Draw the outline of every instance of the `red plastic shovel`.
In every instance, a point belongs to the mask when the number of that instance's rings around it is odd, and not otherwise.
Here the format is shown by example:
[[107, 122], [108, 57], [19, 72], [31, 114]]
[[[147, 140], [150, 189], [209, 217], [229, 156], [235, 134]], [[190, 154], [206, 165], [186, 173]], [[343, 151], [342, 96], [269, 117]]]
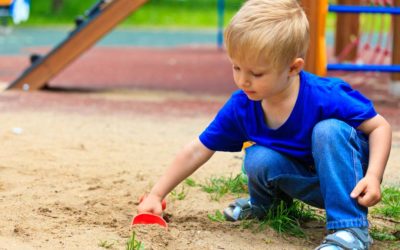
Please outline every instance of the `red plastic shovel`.
[[148, 213], [142, 213], [135, 216], [132, 221], [132, 225], [145, 224], [149, 225], [152, 224], [157, 224], [163, 227], [168, 228], [168, 225], [166, 221], [160, 216], [154, 214]]
[[[146, 224], [157, 224], [163, 227], [168, 228], [168, 224], [167, 223], [163, 218], [163, 217], [153, 214], [149, 213], [143, 213], [136, 215], [133, 219], [131, 225]], [[166, 202], [164, 199], [162, 202], [162, 209], [165, 210], [166, 208]], [[140, 203], [144, 198], [145, 196], [142, 196], [140, 200]]]

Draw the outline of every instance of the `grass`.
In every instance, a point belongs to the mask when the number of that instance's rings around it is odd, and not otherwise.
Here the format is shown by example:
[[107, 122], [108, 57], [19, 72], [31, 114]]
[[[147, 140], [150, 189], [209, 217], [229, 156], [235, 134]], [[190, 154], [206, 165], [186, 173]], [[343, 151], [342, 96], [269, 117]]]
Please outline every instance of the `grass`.
[[[268, 226], [281, 234], [287, 233], [287, 234], [299, 237], [307, 237], [300, 226], [300, 222], [312, 220], [323, 220], [322, 216], [317, 215], [313, 209], [301, 202], [296, 201], [289, 207], [282, 202], [274, 209], [268, 210], [266, 218], [260, 221], [256, 220], [248, 220], [242, 221], [242, 228], [251, 228], [257, 225], [257, 230], [263, 230]], [[235, 176], [212, 178], [208, 180], [206, 184], [200, 185], [203, 191], [212, 194], [212, 200], [218, 200], [223, 196], [227, 194], [248, 194], [247, 179], [242, 173]], [[222, 222], [226, 220], [220, 211], [216, 211], [214, 215], [208, 213], [208, 217], [211, 221], [218, 222]]]
[[248, 193], [247, 181], [245, 175], [239, 174], [234, 177], [230, 176], [231, 177], [219, 177], [217, 178], [213, 177], [208, 180], [205, 185], [200, 185], [202, 188], [202, 190], [210, 194], [212, 199], [217, 201], [223, 196], [227, 194], [239, 194]]
[[114, 242], [109, 242], [106, 240], [102, 241], [101, 240], [98, 244], [98, 246], [103, 248], [108, 249], [112, 248], [114, 246]]
[[225, 218], [221, 211], [217, 210], [216, 210], [214, 214], [215, 215], [209, 214], [207, 215], [210, 220], [214, 222], [223, 222], [227, 220]]
[[197, 184], [193, 179], [189, 178], [185, 179], [184, 183], [189, 186], [192, 187], [198, 186], [197, 185]]
[[310, 207], [299, 201], [295, 201], [292, 205], [288, 207], [283, 201], [274, 209], [270, 209], [267, 213], [266, 217], [261, 220], [250, 220], [242, 222], [242, 228], [253, 228], [255, 225], [257, 231], [265, 230], [266, 227], [270, 227], [278, 233], [281, 234], [289, 234], [289, 235], [301, 238], [308, 238], [301, 226], [302, 222], [313, 220], [323, 221], [325, 219], [319, 215]]
[[[289, 207], [282, 202], [276, 209], [269, 210], [266, 217], [262, 220], [246, 220], [241, 222], [242, 228], [252, 228], [256, 227], [256, 230], [262, 230], [269, 226], [280, 234], [287, 234], [298, 237], [307, 237], [305, 233], [301, 227], [301, 223], [312, 220], [323, 221], [325, 220], [324, 216], [317, 214], [315, 209], [297, 200]], [[212, 194], [212, 199], [217, 201], [226, 194], [248, 194], [247, 179], [242, 173], [235, 176], [225, 177], [213, 177], [207, 180], [205, 184], [198, 184], [193, 180], [189, 178], [185, 180], [185, 184], [192, 187], [199, 186], [205, 192]], [[400, 187], [384, 187], [382, 193], [382, 200], [379, 206], [371, 211], [375, 214], [383, 216], [383, 219], [391, 219], [397, 226], [400, 215]], [[391, 229], [386, 227], [382, 228], [374, 227], [371, 230], [371, 236], [375, 239], [381, 241], [399, 241], [400, 227], [396, 227]], [[225, 222], [224, 215], [219, 211], [215, 211], [215, 213], [207, 215], [210, 220], [214, 222]]]
[[396, 220], [400, 220], [400, 188], [398, 187], [385, 187], [382, 192], [382, 199], [378, 207], [373, 210], [373, 214], [378, 214], [383, 216], [392, 218]]
[[[381, 219], [386, 220], [392, 223], [387, 223], [383, 226], [374, 226], [370, 231], [371, 236], [376, 240], [383, 241], [397, 242], [397, 247], [392, 249], [400, 249], [399, 241], [400, 239], [400, 187], [384, 187], [382, 193], [382, 199], [380, 203], [371, 212], [372, 216]], [[394, 227], [390, 225], [394, 223]]]
[[376, 227], [374, 227], [370, 230], [370, 234], [373, 239], [381, 241], [394, 241], [398, 240], [394, 235], [385, 228], [381, 229]]
[[133, 231], [131, 236], [126, 243], [126, 250], [142, 250], [144, 249], [144, 245], [139, 241], [136, 239], [136, 235], [134, 231]]
[[170, 194], [173, 198], [178, 200], [182, 200], [186, 198], [187, 192], [185, 189], [185, 186], [181, 186], [181, 191], [177, 191], [177, 189], [172, 190]]

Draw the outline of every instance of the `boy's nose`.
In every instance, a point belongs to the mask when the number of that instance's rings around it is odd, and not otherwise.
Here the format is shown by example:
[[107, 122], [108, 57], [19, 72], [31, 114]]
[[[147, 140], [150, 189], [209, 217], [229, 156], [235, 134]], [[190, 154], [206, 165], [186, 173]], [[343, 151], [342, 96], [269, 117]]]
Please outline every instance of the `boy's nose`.
[[244, 87], [248, 87], [252, 84], [251, 83], [249, 80], [245, 79], [245, 80], [241, 82], [241, 85]]
[[249, 79], [246, 75], [242, 74], [239, 79], [240, 86], [241, 84], [243, 87], [247, 87], [251, 85], [251, 83]]

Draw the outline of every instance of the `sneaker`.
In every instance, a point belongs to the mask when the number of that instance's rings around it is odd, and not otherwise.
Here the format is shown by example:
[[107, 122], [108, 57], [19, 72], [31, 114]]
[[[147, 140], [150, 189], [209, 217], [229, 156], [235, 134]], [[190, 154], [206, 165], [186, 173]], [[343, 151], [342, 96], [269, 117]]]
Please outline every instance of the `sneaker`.
[[368, 233], [368, 229], [358, 228], [348, 228], [344, 229], [340, 229], [333, 233], [326, 236], [322, 244], [315, 249], [316, 250], [369, 250], [372, 244], [374, 242]]
[[266, 215], [266, 211], [262, 207], [256, 206], [251, 204], [249, 198], [241, 198], [236, 200], [227, 207], [223, 212], [224, 216], [227, 221], [235, 221], [249, 219], [261, 219], [265, 217]]

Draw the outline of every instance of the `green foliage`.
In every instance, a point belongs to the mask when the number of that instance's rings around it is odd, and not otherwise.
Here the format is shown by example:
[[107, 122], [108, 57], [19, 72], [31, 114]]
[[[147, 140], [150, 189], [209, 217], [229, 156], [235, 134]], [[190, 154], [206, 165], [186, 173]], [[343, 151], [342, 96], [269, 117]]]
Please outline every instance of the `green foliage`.
[[232, 177], [233, 176], [227, 177], [221, 177], [217, 178], [213, 177], [208, 181], [207, 181], [205, 185], [200, 185], [202, 188], [202, 190], [208, 193], [212, 194], [212, 199], [214, 200], [218, 200], [223, 196], [228, 193], [233, 194], [239, 194], [248, 193], [247, 181], [246, 180], [245, 176], [241, 174], [236, 175], [238, 176]]
[[142, 250], [144, 249], [144, 245], [139, 241], [136, 239], [136, 235], [134, 231], [133, 230], [132, 235], [126, 243], [126, 250]]
[[396, 219], [400, 219], [400, 188], [398, 187], [385, 187], [382, 192], [382, 198], [381, 202], [379, 206], [373, 210], [373, 213], [378, 214]]
[[289, 212], [289, 215], [294, 218], [296, 218], [301, 221], [310, 221], [314, 220], [321, 221], [325, 221], [325, 217], [320, 215], [316, 213], [316, 209], [315, 209], [304, 203], [300, 201], [295, 200], [292, 205], [288, 208]]
[[270, 227], [280, 234], [285, 233], [297, 237], [305, 238], [306, 234], [300, 226], [302, 221], [317, 220], [325, 220], [322, 216], [318, 215], [307, 205], [301, 202], [295, 201], [290, 207], [282, 201], [276, 208], [269, 210], [266, 217], [260, 222], [259, 228], [262, 229], [266, 226]]
[[178, 191], [175, 189], [170, 193], [172, 197], [178, 200], [182, 200], [186, 198], [186, 194], [187, 194], [185, 190], [185, 186], [181, 186], [181, 191]]
[[197, 185], [197, 184], [193, 179], [189, 178], [185, 179], [184, 183], [189, 186], [192, 187], [198, 186]]
[[106, 240], [102, 241], [101, 240], [98, 244], [98, 246], [103, 248], [108, 249], [112, 248], [114, 245], [114, 243], [113, 242], [109, 242]]
[[[182, 27], [211, 27], [213, 28], [217, 26], [217, 0], [151, 0], [136, 11], [125, 21], [124, 25], [147, 26]], [[90, 1], [73, 0], [63, 1], [63, 7], [57, 12], [52, 9], [52, 0], [44, 0], [42, 1], [36, 1], [32, 2], [31, 11], [31, 16], [26, 25], [52, 25], [57, 24], [59, 25], [72, 24], [75, 17], [82, 15], [92, 6], [98, 2], [94, 0]], [[244, 2], [241, 0], [228, 0], [225, 5], [225, 23], [228, 21], [241, 5]]]
[[288, 234], [293, 236], [302, 238], [306, 238], [307, 236], [301, 227], [301, 222], [311, 220], [324, 220], [322, 216], [316, 214], [315, 211], [308, 206], [301, 202], [296, 201], [290, 206], [282, 202], [274, 208], [269, 210], [265, 218], [261, 220], [246, 220], [242, 221], [241, 226], [244, 228], [254, 228], [255, 225], [257, 231], [265, 230], [266, 226], [271, 228], [280, 234]]
[[370, 230], [370, 234], [373, 239], [381, 241], [396, 241], [397, 239], [395, 236], [386, 230], [384, 229], [379, 229], [375, 227], [374, 227]]
[[210, 214], [207, 215], [210, 220], [216, 222], [222, 222], [226, 221], [226, 220], [223, 214], [218, 210], [216, 210], [214, 215]]

